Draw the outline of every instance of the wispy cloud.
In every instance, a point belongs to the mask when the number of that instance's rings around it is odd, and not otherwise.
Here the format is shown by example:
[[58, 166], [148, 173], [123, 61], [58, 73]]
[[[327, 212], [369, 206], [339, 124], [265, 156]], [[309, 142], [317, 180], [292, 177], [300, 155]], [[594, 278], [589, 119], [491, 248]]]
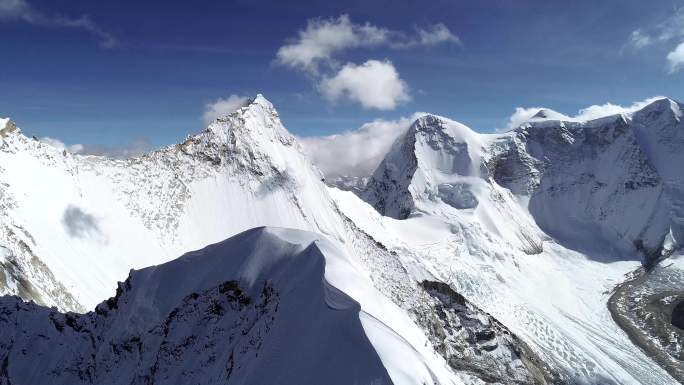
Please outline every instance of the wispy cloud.
[[308, 20], [306, 28], [298, 32], [298, 36], [287, 44], [279, 48], [275, 58], [279, 64], [317, 74], [321, 63], [334, 64], [334, 54], [353, 48], [385, 46], [394, 49], [404, 49], [419, 46], [432, 46], [444, 43], [460, 44], [460, 39], [449, 30], [445, 25], [440, 23], [423, 28], [417, 27], [414, 35], [373, 25], [369, 23], [361, 24], [353, 23], [348, 15], [342, 15], [337, 18], [324, 19], [318, 18]]
[[684, 37], [684, 8], [674, 8], [671, 14], [664, 20], [652, 26], [648, 26], [637, 29], [632, 32], [627, 42], [635, 48], [643, 48], [653, 44], [670, 42]]
[[683, 68], [684, 68], [684, 42], [680, 43], [675, 49], [668, 53], [667, 58], [669, 68], [669, 72], [672, 73], [676, 72]]
[[26, 0], [0, 0], [0, 23], [5, 22], [22, 22], [33, 25], [43, 27], [76, 29], [84, 31], [92, 35], [97, 38], [101, 47], [106, 48], [112, 48], [118, 45], [118, 41], [113, 35], [102, 28], [97, 24], [87, 15], [82, 15], [78, 17], [69, 17], [61, 15], [50, 15], [40, 11], [33, 7]]
[[666, 57], [668, 65], [667, 68], [668, 72], [672, 74], [684, 67], [684, 8], [674, 8], [670, 16], [656, 25], [644, 27], [632, 31], [628, 39], [627, 46], [637, 50], [658, 44], [666, 45], [679, 44], [670, 51]]

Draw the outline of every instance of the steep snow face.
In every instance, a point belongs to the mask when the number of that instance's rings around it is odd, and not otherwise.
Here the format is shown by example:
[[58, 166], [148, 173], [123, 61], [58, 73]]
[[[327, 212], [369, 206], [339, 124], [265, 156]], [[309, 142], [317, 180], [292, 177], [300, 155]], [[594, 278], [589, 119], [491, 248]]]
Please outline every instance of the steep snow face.
[[[173, 384], [181, 383], [262, 384], [278, 383], [293, 384], [421, 384], [425, 383], [460, 384], [459, 380], [444, 369], [430, 368], [421, 353], [386, 325], [387, 317], [375, 318], [372, 313], [391, 314], [396, 307], [376, 290], [368, 279], [358, 274], [351, 259], [331, 243], [312, 233], [274, 228], [257, 228], [164, 264], [132, 272], [124, 283], [120, 283], [116, 296], [100, 304], [94, 312], [81, 315], [70, 313], [65, 314], [7, 297], [0, 299], [0, 356], [3, 360], [0, 381], [13, 384], [123, 384], [140, 383]], [[409, 319], [400, 313], [392, 322], [396, 325]], [[410, 336], [414, 326], [408, 321], [402, 331]], [[358, 293], [354, 299], [344, 292]]]
[[665, 199], [669, 201], [671, 234], [669, 240], [671, 244], [680, 244], [684, 238], [684, 203], [682, 199], [684, 195], [684, 173], [681, 168], [684, 163], [684, 153], [682, 149], [684, 145], [684, 105], [669, 99], [662, 99], [633, 114], [631, 123], [639, 143], [649, 161], [657, 171], [663, 182]]
[[433, 206], [432, 202], [441, 201], [457, 209], [472, 208], [477, 207], [477, 201], [471, 191], [472, 187], [469, 178], [479, 178], [483, 143], [481, 137], [460, 123], [432, 115], [427, 115], [418, 119], [403, 136], [398, 139], [368, 183], [365, 195], [365, 199], [372, 203], [380, 212], [388, 216], [401, 219], [408, 217], [414, 210], [430, 212], [440, 206]]
[[482, 227], [494, 234], [500, 235], [517, 248], [533, 253], [539, 248], [542, 235], [534, 222], [517, 203], [517, 199], [500, 186], [490, 183], [487, 165], [491, 143], [499, 139], [497, 135], [482, 135], [459, 123], [442, 117], [428, 115], [418, 119], [403, 137], [399, 138], [368, 182], [361, 196], [382, 214], [397, 219], [404, 219], [410, 216], [430, 215], [457, 225]]
[[[543, 110], [522, 126], [508, 133], [499, 135], [481, 135], [456, 122], [430, 115], [418, 119], [393, 146], [360, 195], [383, 215], [401, 219], [414, 215], [432, 215], [461, 222], [473, 219], [494, 233], [531, 251], [536, 250], [543, 237], [548, 234], [572, 249], [586, 251], [590, 247], [604, 251], [614, 249], [624, 253], [658, 254], [668, 233], [676, 240], [682, 238], [684, 179], [677, 165], [684, 160], [684, 155], [678, 149], [684, 142], [684, 132], [680, 105], [664, 98], [630, 115], [617, 115], [585, 122], [555, 120], [557, 116]], [[498, 224], [502, 215], [517, 224], [521, 231], [513, 232]]]
[[494, 180], [515, 193], [529, 197], [529, 209], [540, 228], [570, 248], [580, 250], [595, 247], [605, 250], [618, 247], [624, 253], [633, 251], [637, 245], [638, 251], [648, 253], [658, 250], [667, 231], [669, 204], [663, 198], [662, 178], [643, 152], [634, 130], [623, 116], [619, 115], [585, 123], [558, 122], [553, 126], [543, 123], [528, 123], [500, 141], [489, 164]]
[[616, 248], [624, 253], [635, 249], [649, 256], [657, 256], [667, 235], [671, 233], [675, 241], [682, 238], [684, 190], [683, 174], [677, 165], [684, 163], [684, 156], [678, 149], [684, 142], [684, 128], [681, 105], [669, 99], [660, 99], [633, 113], [606, 117], [586, 122], [553, 121], [539, 122], [528, 122], [503, 138], [493, 148], [493, 155], [489, 165], [495, 181], [517, 194], [529, 197], [529, 210], [543, 230], [573, 249], [586, 250], [588, 245], [603, 246], [603, 250]]
[[[342, 211], [367, 232], [398, 254], [413, 276], [434, 277], [449, 284], [483, 309], [491, 313], [534, 347], [542, 357], [558, 366], [571, 380], [581, 383], [675, 383], [674, 379], [635, 346], [613, 321], [607, 307], [610, 291], [624, 279], [624, 275], [640, 266], [639, 254], [658, 258], [662, 249], [678, 253], [677, 231], [684, 196], [673, 187], [682, 174], [667, 169], [667, 159], [681, 159], [679, 154], [655, 162], [649, 152], [661, 153], [667, 149], [649, 149], [649, 143], [666, 144], [681, 138], [681, 106], [668, 100], [657, 102], [637, 112], [584, 122], [537, 118], [506, 134], [480, 136], [467, 129], [451, 133], [447, 119], [436, 117], [418, 122], [393, 148], [370, 179], [362, 197], [376, 209], [377, 213], [350, 193], [330, 189]], [[463, 199], [463, 184], [473, 196]], [[439, 191], [442, 184], [460, 186]]]
[[0, 286], [3, 293], [17, 294], [32, 293], [23, 297], [65, 309], [89, 309], [109, 294], [116, 281], [124, 278], [130, 268], [139, 268], [163, 262], [185, 251], [198, 248], [249, 228], [262, 225], [284, 226], [315, 231], [339, 238], [343, 232], [342, 223], [327, 195], [318, 173], [310, 164], [293, 138], [282, 126], [274, 107], [260, 95], [250, 105], [225, 118], [213, 122], [204, 132], [188, 138], [185, 142], [131, 160], [112, 160], [99, 157], [73, 155], [25, 137], [16, 128], [4, 130], [0, 150], [0, 244], [10, 252], [2, 261], [9, 284]]

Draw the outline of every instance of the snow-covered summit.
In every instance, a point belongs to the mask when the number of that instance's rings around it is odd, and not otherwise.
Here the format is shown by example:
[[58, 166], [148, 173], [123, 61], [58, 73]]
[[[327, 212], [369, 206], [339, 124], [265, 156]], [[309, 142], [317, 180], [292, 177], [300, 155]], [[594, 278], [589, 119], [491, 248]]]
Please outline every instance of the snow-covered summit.
[[[463, 125], [444, 118], [428, 115], [417, 120], [406, 133], [398, 139], [368, 182], [362, 196], [382, 214], [401, 219], [420, 213], [436, 214], [445, 217], [461, 215], [485, 202], [492, 202], [491, 193], [501, 187], [529, 201], [529, 209], [536, 223], [546, 232], [575, 245], [584, 241], [594, 245], [602, 244], [629, 250], [638, 244], [639, 251], [656, 252], [670, 228], [678, 235], [681, 231], [679, 204], [684, 198], [681, 192], [684, 180], [677, 164], [684, 164], [683, 152], [676, 150], [684, 144], [684, 130], [680, 119], [681, 105], [669, 99], [659, 99], [633, 113], [613, 115], [584, 122], [558, 119], [560, 115], [548, 110], [539, 111], [530, 121], [507, 133], [490, 135], [479, 134]], [[629, 206], [635, 220], [625, 221], [624, 214]]]
[[579, 123], [597, 126], [601, 124], [600, 122], [621, 119], [629, 121], [635, 114], [639, 113], [643, 115], [647, 113], [660, 115], [664, 112], [671, 113], [677, 119], [681, 119], [684, 109], [684, 105], [672, 99], [666, 97], [649, 99], [648, 103], [639, 103], [627, 108], [614, 105], [608, 104], [602, 108], [590, 108], [580, 111], [580, 114], [576, 116], [569, 116], [547, 108], [542, 108], [529, 118], [517, 126], [522, 127], [530, 124], [534, 124], [538, 126], [551, 127], [557, 126], [559, 121], [565, 124]]
[[482, 137], [463, 124], [436, 115], [426, 115], [417, 119], [410, 127], [406, 133], [398, 138], [367, 184], [363, 197], [385, 215], [397, 218], [406, 218], [414, 209], [430, 210], [423, 205], [442, 197], [461, 208], [473, 205], [467, 186], [463, 183], [466, 179], [479, 176], [480, 172], [481, 159], [484, 143]]
[[[207, 129], [179, 144], [167, 147], [137, 158], [122, 160], [72, 154], [25, 136], [16, 130], [4, 137], [0, 149], [0, 244], [8, 250], [4, 262], [13, 267], [12, 282], [24, 282], [25, 290], [19, 283], [0, 287], [1, 292], [10, 294], [31, 293], [24, 296], [45, 304], [71, 310], [94, 306], [130, 268], [139, 268], [168, 260], [185, 251], [198, 248], [249, 228], [264, 225], [283, 226], [342, 236], [342, 223], [327, 195], [319, 172], [313, 167], [291, 135], [282, 125], [274, 108], [265, 98], [258, 96], [249, 105], [210, 124]], [[97, 263], [87, 262], [96, 255]]]

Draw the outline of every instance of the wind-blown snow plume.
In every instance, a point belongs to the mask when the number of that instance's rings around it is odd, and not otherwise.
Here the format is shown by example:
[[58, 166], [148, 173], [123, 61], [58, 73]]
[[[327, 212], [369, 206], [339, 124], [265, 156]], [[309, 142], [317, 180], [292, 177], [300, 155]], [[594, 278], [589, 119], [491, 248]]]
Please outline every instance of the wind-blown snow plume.
[[609, 103], [592, 105], [581, 109], [574, 115], [570, 116], [542, 107], [516, 107], [515, 111], [509, 118], [507, 123], [504, 128], [498, 131], [507, 131], [518, 127], [531, 119], [544, 120], [557, 120], [581, 122], [618, 114], [629, 114], [639, 110], [659, 99], [665, 98], [661, 96], [655, 96], [644, 100], [632, 103], [631, 105], [625, 106]]
[[139, 138], [127, 143], [116, 145], [92, 144], [83, 144], [79, 143], [73, 144], [66, 144], [58, 139], [50, 137], [41, 137], [39, 141], [61, 150], [74, 154], [91, 155], [96, 155], [119, 159], [123, 159], [140, 156], [153, 150], [155, 148], [147, 138]]
[[207, 125], [217, 118], [227, 115], [235, 111], [239, 108], [244, 106], [249, 102], [249, 97], [233, 94], [226, 98], [220, 98], [213, 102], [206, 104], [202, 119], [205, 125]]

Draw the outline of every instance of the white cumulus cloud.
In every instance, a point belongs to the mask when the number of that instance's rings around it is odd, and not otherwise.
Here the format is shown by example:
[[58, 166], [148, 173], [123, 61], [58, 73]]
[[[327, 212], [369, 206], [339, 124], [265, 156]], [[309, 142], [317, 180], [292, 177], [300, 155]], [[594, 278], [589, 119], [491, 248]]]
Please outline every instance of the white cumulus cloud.
[[680, 43], [675, 49], [668, 53], [667, 57], [669, 72], [672, 73], [676, 72], [684, 67], [684, 42]]
[[369, 176], [377, 167], [396, 139], [405, 132], [412, 123], [422, 114], [417, 112], [410, 117], [406, 117], [395, 120], [376, 120], [365, 124], [357, 129], [334, 135], [314, 137], [302, 137], [298, 138], [316, 166], [320, 168], [327, 177], [348, 176]]
[[410, 100], [408, 86], [400, 77], [392, 63], [388, 61], [369, 60], [360, 65], [348, 63], [334, 76], [324, 78], [320, 84], [320, 90], [324, 97], [332, 102], [343, 98], [360, 103], [365, 108], [373, 108], [383, 110], [392, 110], [399, 104]]
[[360, 103], [364, 108], [393, 109], [399, 104], [410, 99], [407, 85], [400, 77], [395, 67], [390, 61], [367, 60], [362, 64], [348, 63], [344, 65], [335, 57], [342, 52], [355, 48], [384, 47], [394, 50], [399, 50], [417, 47], [429, 47], [441, 44], [461, 44], [459, 37], [451, 32], [447, 26], [441, 23], [418, 27], [411, 33], [380, 27], [367, 22], [362, 24], [352, 22], [349, 16], [343, 14], [338, 17], [309, 19], [305, 28], [299, 31], [296, 38], [291, 39], [277, 50], [275, 62], [280, 65], [305, 72], [328, 101], [336, 101], [343, 98]]
[[0, 0], [0, 22], [22, 22], [38, 26], [46, 27], [78, 29], [89, 33], [97, 38], [101, 47], [106, 48], [110, 48], [115, 47], [118, 43], [117, 39], [110, 33], [106, 31], [98, 25], [87, 15], [83, 15], [75, 18], [58, 15], [48, 15], [36, 9], [24, 0]]
[[213, 102], [206, 104], [202, 119], [205, 125], [210, 123], [217, 118], [227, 115], [246, 105], [249, 101], [248, 97], [233, 94], [226, 98], [220, 98]]

